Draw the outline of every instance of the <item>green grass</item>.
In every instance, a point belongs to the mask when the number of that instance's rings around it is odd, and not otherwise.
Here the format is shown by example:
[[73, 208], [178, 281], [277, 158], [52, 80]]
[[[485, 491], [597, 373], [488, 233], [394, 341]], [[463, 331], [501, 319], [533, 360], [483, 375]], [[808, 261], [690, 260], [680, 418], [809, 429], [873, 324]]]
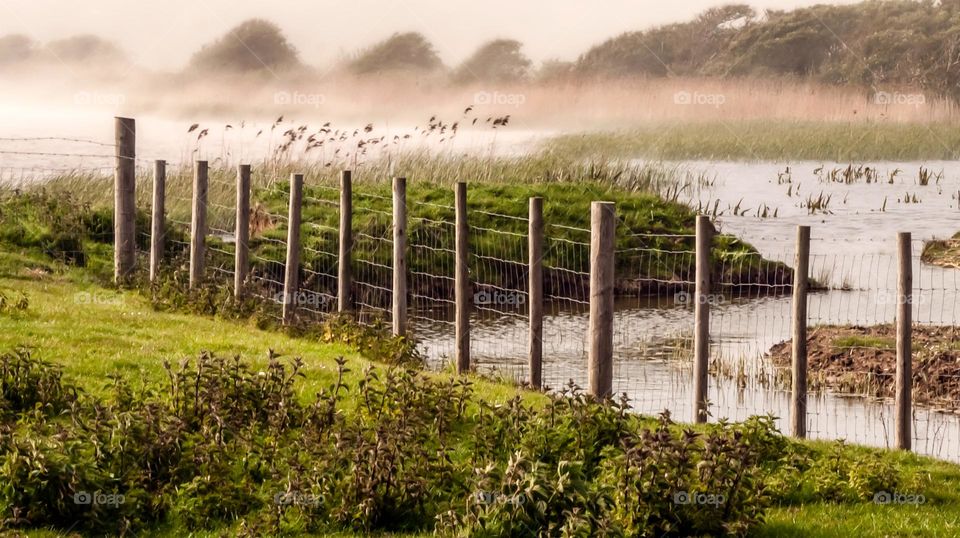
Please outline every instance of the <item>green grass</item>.
[[[63, 267], [22, 252], [12, 252], [4, 246], [0, 256], [0, 291], [9, 297], [25, 294], [30, 304], [25, 311], [0, 314], [0, 349], [9, 350], [18, 346], [28, 346], [35, 356], [63, 365], [65, 380], [99, 394], [109, 383], [108, 375], [117, 374], [146, 383], [159, 383], [165, 380], [164, 359], [174, 363], [206, 351], [227, 356], [239, 355], [266, 366], [268, 349], [287, 357], [303, 357], [307, 378], [299, 387], [303, 398], [310, 398], [320, 388], [329, 386], [336, 378], [336, 357], [345, 356], [351, 369], [349, 383], [361, 379], [363, 369], [373, 364], [345, 345], [327, 344], [278, 332], [258, 329], [253, 323], [203, 317], [180, 313], [155, 311], [147, 298], [134, 291], [118, 291], [99, 287], [98, 277], [85, 270]], [[517, 393], [513, 387], [478, 379], [478, 392], [493, 401], [505, 401]], [[526, 393], [533, 400], [540, 398], [534, 393]]]
[[922, 124], [861, 122], [712, 121], [652, 124], [639, 128], [621, 131], [560, 135], [544, 144], [547, 150], [576, 158], [638, 158], [678, 160], [804, 160], [845, 162], [874, 161], [903, 161], [937, 159], [951, 160], [957, 158], [960, 145], [960, 133], [953, 124], [943, 123]]
[[895, 348], [896, 342], [894, 338], [870, 336], [849, 336], [835, 339], [833, 346], [841, 348], [865, 348], [882, 349], [886, 350]]
[[[922, 488], [907, 486], [901, 493], [913, 494], [919, 491], [926, 497], [924, 504], [878, 504], [867, 501], [860, 503], [831, 503], [817, 502], [774, 508], [768, 511], [766, 524], [752, 535], [759, 537], [776, 537], [845, 538], [854, 536], [875, 537], [928, 537], [957, 536], [960, 532], [960, 467], [901, 452], [883, 452], [881, 458], [893, 462], [900, 471], [927, 486]], [[850, 452], [869, 458], [877, 458], [877, 451], [860, 447], [849, 447]], [[832, 443], [812, 442], [808, 444], [819, 450], [828, 450]]]
[[[304, 357], [306, 378], [299, 386], [304, 399], [333, 380], [336, 356], [346, 356], [350, 370], [348, 383], [356, 383], [364, 367], [382, 368], [343, 346], [324, 344], [275, 332], [262, 331], [248, 323], [157, 311], [138, 292], [108, 290], [97, 285], [98, 278], [86, 269], [66, 268], [29, 252], [16, 252], [6, 247], [0, 254], [0, 291], [9, 296], [25, 295], [30, 302], [26, 311], [0, 313], [0, 350], [29, 344], [37, 355], [63, 365], [66, 379], [98, 394], [109, 381], [107, 376], [116, 373], [146, 382], [162, 381], [161, 359], [176, 361], [208, 350], [230, 355], [238, 353], [264, 364], [267, 348], [287, 356]], [[924, 505], [878, 505], [867, 500], [852, 503], [812, 502], [800, 498], [789, 505], [770, 508], [766, 524], [753, 533], [757, 536], [802, 536], [819, 537], [842, 536], [950, 536], [960, 532], [960, 467], [908, 454], [846, 446], [844, 456], [892, 463], [903, 476], [903, 493], [920, 492], [927, 497]], [[476, 379], [477, 396], [493, 402], [504, 402], [517, 393], [517, 387]], [[181, 529], [159, 526], [144, 535], [162, 537], [180, 535]], [[820, 453], [835, 450], [836, 443], [812, 442], [805, 444]], [[545, 399], [535, 393], [523, 392], [528, 402], [537, 403]], [[55, 531], [39, 530], [29, 536], [58, 536]], [[195, 535], [215, 536], [224, 529]], [[96, 299], [76, 301], [77, 297]]]

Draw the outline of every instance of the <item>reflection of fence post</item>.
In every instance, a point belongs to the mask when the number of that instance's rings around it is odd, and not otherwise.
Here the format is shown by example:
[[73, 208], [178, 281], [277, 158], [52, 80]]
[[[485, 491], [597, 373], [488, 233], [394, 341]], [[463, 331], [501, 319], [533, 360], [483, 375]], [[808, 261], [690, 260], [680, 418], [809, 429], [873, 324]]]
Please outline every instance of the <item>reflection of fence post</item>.
[[694, 392], [693, 410], [695, 423], [706, 423], [708, 406], [707, 402], [709, 350], [709, 326], [710, 316], [709, 312], [710, 274], [711, 270], [710, 261], [712, 234], [712, 227], [708, 217], [704, 215], [699, 215], [696, 222], [696, 276], [695, 293], [694, 366], [693, 370]]
[[136, 260], [135, 250], [136, 182], [136, 128], [134, 119], [117, 117], [115, 123], [116, 167], [115, 178], [114, 239], [114, 258], [115, 280], [118, 284], [126, 283], [133, 276]]
[[162, 160], [155, 160], [154, 166], [151, 229], [151, 242], [149, 276], [149, 282], [154, 283], [158, 275], [160, 263], [164, 255], [165, 221], [165, 178], [166, 162]]
[[345, 312], [352, 309], [350, 293], [351, 287], [352, 215], [352, 192], [351, 171], [345, 169], [341, 172], [340, 195], [339, 251], [338, 266], [338, 312]]
[[458, 373], [464, 373], [470, 370], [470, 327], [469, 322], [471, 306], [469, 270], [469, 231], [467, 215], [467, 183], [458, 181], [455, 188], [455, 230], [456, 234], [455, 243], [455, 329], [456, 351], [456, 367]]
[[797, 231], [796, 256], [793, 283], [792, 374], [791, 417], [792, 435], [799, 438], [806, 438], [807, 382], [807, 300], [809, 265], [810, 226], [798, 226]]
[[249, 270], [249, 249], [250, 213], [251, 166], [247, 164], [242, 164], [238, 166], [236, 194], [235, 248], [235, 256], [234, 295], [240, 298]]
[[395, 177], [393, 181], [393, 283], [392, 308], [393, 334], [397, 336], [406, 336], [407, 328], [407, 219], [406, 192], [406, 179], [402, 177]]
[[897, 239], [899, 264], [898, 279], [898, 307], [896, 328], [897, 332], [897, 339], [896, 343], [897, 357], [895, 391], [895, 418], [896, 448], [910, 451], [912, 443], [911, 425], [912, 407], [911, 397], [912, 381], [912, 344], [911, 340], [912, 318], [912, 260], [911, 233], [898, 233]]
[[207, 233], [206, 222], [208, 187], [208, 161], [196, 161], [194, 172], [191, 229], [189, 287], [193, 288], [199, 284], [203, 277], [206, 233]]
[[296, 309], [296, 300], [299, 290], [299, 263], [301, 211], [302, 207], [303, 174], [292, 174], [290, 181], [290, 191], [289, 200], [287, 245], [282, 316], [283, 324], [287, 325], [291, 323]]
[[614, 202], [595, 202], [591, 203], [590, 290], [590, 344], [588, 360], [588, 375], [589, 393], [597, 399], [603, 399], [612, 395], [613, 357], [613, 330], [614, 308], [615, 270], [616, 207]]
[[543, 385], [542, 381], [543, 315], [544, 302], [543, 279], [543, 199], [539, 197], [533, 197], [529, 199], [528, 230], [528, 272], [529, 328], [529, 364], [530, 386], [535, 389], [541, 389]]

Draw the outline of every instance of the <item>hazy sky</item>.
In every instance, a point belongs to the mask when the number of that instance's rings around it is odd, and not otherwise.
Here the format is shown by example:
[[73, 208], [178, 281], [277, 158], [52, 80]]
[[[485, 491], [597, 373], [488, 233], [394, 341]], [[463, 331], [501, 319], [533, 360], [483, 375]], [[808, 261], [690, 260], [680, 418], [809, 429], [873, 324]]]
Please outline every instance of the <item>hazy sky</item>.
[[[620, 33], [690, 18], [707, 8], [733, 2], [729, 1], [699, 0], [487, 0], [469, 2], [460, 0], [123, 0], [0, 0], [0, 35], [19, 32], [41, 41], [82, 33], [98, 34], [119, 43], [134, 61], [147, 68], [175, 69], [183, 65], [194, 50], [246, 19], [260, 16], [278, 24], [308, 63], [323, 64], [383, 38], [396, 31], [420, 31], [433, 41], [445, 62], [455, 65], [488, 38], [509, 37], [523, 41], [528, 55], [536, 61], [552, 58], [573, 59], [593, 44]], [[761, 9], [785, 9], [820, 3], [852, 3], [856, 0], [753, 0], [747, 2]]]

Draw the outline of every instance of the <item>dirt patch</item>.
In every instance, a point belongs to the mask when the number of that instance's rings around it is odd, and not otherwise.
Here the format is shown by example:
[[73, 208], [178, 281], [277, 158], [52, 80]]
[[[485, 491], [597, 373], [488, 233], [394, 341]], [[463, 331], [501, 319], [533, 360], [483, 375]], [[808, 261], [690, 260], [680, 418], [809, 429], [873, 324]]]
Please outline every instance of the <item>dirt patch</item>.
[[[822, 326], [809, 329], [807, 342], [808, 348], [809, 384], [811, 388], [822, 388], [842, 393], [885, 398], [892, 398], [894, 394], [896, 363], [896, 338], [894, 325], [881, 325], [869, 327], [849, 326]], [[915, 403], [928, 406], [940, 407], [960, 412], [960, 328], [940, 326], [915, 326], [912, 333], [913, 347], [913, 396]], [[789, 367], [791, 363], [791, 350], [792, 342], [788, 340], [772, 347], [769, 354], [775, 365]]]

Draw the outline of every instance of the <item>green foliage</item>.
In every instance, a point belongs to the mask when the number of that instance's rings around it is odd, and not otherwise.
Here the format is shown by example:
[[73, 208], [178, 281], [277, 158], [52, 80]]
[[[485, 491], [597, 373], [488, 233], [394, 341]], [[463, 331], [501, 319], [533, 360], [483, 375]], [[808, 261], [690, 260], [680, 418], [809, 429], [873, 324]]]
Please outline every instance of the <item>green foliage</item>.
[[[205, 353], [196, 359], [166, 364], [167, 382], [158, 385], [137, 383], [113, 376], [111, 398], [77, 397], [56, 420], [28, 401], [55, 398], [35, 396], [36, 386], [74, 390], [60, 383], [57, 367], [22, 356], [34, 379], [55, 381], [28, 382], [24, 376], [4, 389], [5, 400], [21, 402], [0, 420], [0, 508], [4, 528], [71, 527], [95, 533], [131, 533], [164, 523], [186, 529], [215, 529], [236, 520], [247, 533], [358, 531], [427, 531], [466, 536], [629, 536], [742, 535], [759, 525], [766, 506], [775, 498], [798, 493], [836, 498], [817, 477], [788, 491], [777, 489], [780, 465], [797, 454], [766, 418], [753, 418], [742, 424], [716, 424], [696, 432], [678, 428], [666, 415], [654, 422], [629, 413], [628, 401], [596, 402], [571, 385], [537, 409], [516, 398], [503, 405], [492, 405], [475, 395], [473, 385], [464, 378], [434, 377], [411, 369], [367, 369], [355, 385], [346, 384], [347, 362], [341, 359], [331, 384], [306, 400], [297, 395], [304, 361], [270, 356], [266, 367], [259, 371], [237, 357], [229, 359]], [[850, 499], [868, 497], [875, 488], [895, 485], [899, 475], [889, 466], [849, 460], [841, 450], [827, 472], [849, 485]], [[686, 502], [684, 496], [709, 498], [715, 502]], [[77, 502], [88, 492], [101, 502]], [[820, 464], [807, 459], [807, 470]]]
[[452, 75], [454, 81], [462, 83], [475, 82], [509, 83], [521, 81], [526, 78], [532, 62], [522, 52], [522, 44], [517, 40], [499, 39], [485, 44], [460, 65]]
[[440, 69], [443, 65], [432, 44], [421, 34], [414, 32], [398, 33], [360, 53], [356, 58], [349, 63], [348, 68], [351, 72], [361, 75], [382, 73], [393, 71], [434, 71]]
[[290, 44], [277, 26], [269, 21], [258, 19], [250, 19], [231, 29], [221, 38], [205, 46], [193, 55], [190, 61], [190, 68], [196, 71], [211, 71], [220, 73], [271, 72], [299, 67], [300, 63], [296, 49]]
[[578, 74], [612, 76], [635, 75], [658, 76], [743, 75], [807, 77], [838, 84], [855, 84], [878, 91], [878, 87], [918, 87], [936, 93], [957, 97], [960, 68], [955, 60], [960, 42], [960, 5], [955, 0], [943, 1], [881, 0], [845, 5], [819, 5], [787, 11], [768, 10], [762, 19], [747, 5], [734, 5], [711, 9], [689, 22], [668, 25], [641, 32], [626, 33], [594, 47], [580, 57], [576, 67]]

